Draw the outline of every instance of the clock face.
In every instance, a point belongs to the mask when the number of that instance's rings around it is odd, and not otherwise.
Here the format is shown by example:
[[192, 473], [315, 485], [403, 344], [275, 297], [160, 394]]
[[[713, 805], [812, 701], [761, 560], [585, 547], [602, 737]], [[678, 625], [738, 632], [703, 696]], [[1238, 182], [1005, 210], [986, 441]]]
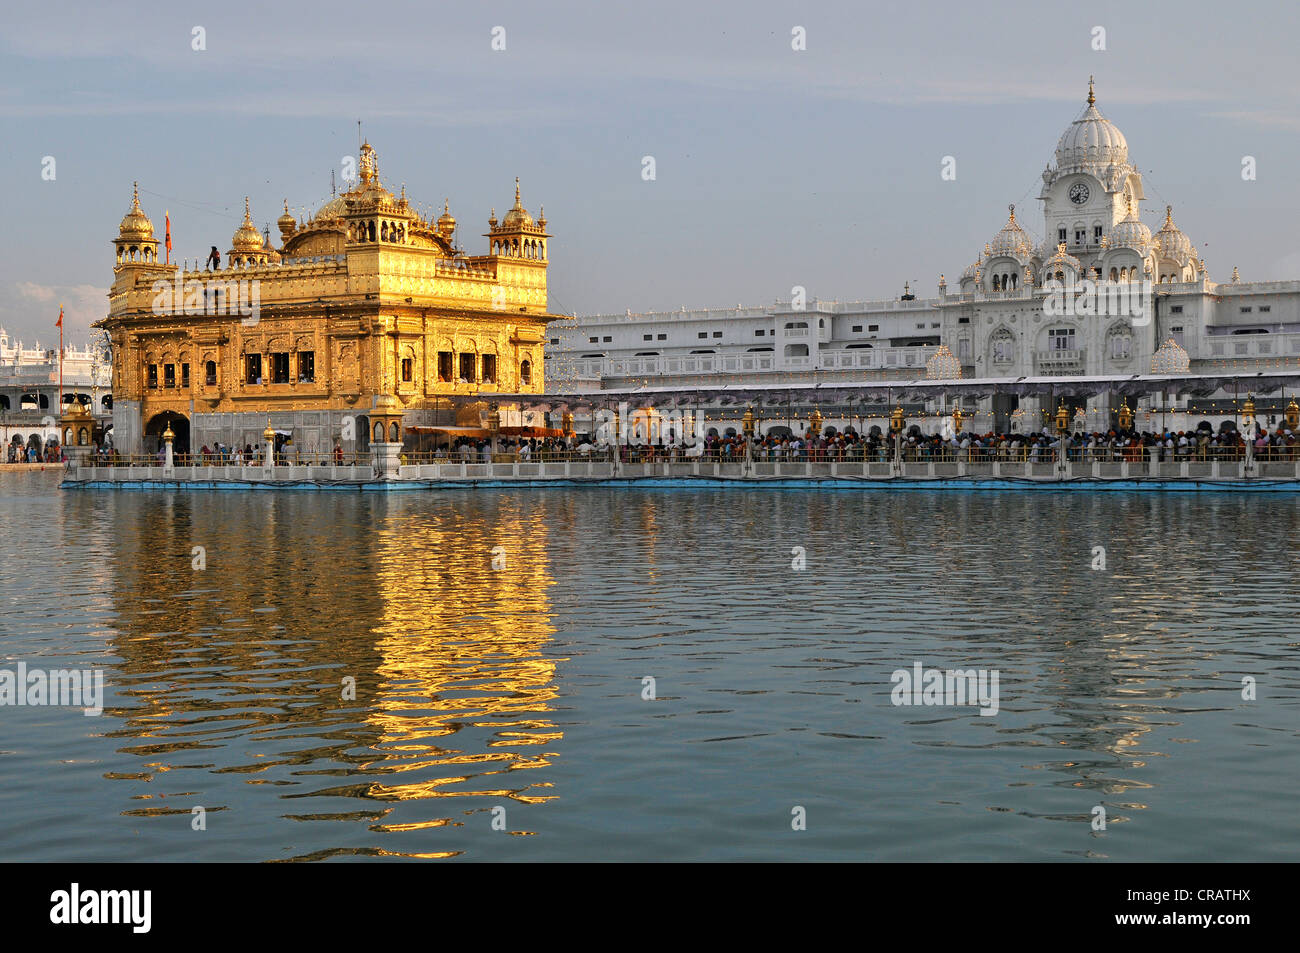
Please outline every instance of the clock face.
[[1082, 205], [1088, 200], [1090, 192], [1088, 187], [1085, 183], [1079, 182], [1073, 185], [1069, 190], [1068, 195], [1070, 201], [1077, 205]]

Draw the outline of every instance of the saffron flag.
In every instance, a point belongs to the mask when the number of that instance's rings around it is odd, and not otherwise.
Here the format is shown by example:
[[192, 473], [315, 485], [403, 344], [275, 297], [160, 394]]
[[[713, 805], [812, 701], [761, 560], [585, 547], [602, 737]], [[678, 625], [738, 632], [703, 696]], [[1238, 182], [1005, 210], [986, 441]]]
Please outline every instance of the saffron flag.
[[165, 263], [169, 264], [170, 258], [170, 252], [172, 249], [172, 244], [170, 228], [169, 210], [165, 212], [165, 239], [166, 259]]
[[56, 327], [62, 329], [63, 325], [63, 308], [61, 305], [59, 317], [56, 323]]

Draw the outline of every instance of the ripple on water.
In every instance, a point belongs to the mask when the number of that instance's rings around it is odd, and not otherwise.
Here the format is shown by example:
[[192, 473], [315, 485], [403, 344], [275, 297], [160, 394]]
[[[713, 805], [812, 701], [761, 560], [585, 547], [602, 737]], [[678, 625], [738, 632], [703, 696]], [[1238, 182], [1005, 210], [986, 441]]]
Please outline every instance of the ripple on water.
[[[1076, 860], [1295, 859], [1297, 831], [1288, 796], [1297, 779], [1297, 640], [1293, 618], [1296, 502], [1206, 495], [580, 489], [392, 494], [57, 492], [37, 475], [0, 477], [0, 505], [42, 534], [7, 534], [0, 563], [5, 612], [4, 666], [103, 667], [111, 692], [100, 719], [59, 708], [10, 708], [0, 725], [0, 807], [11, 821], [0, 838], [9, 855], [35, 859], [683, 859]], [[1000, 710], [893, 706], [891, 673], [923, 667], [997, 670]], [[211, 812], [202, 838], [190, 829], [194, 805]], [[191, 546], [207, 548], [207, 569], [191, 569]], [[1091, 570], [1093, 546], [1106, 547], [1107, 570]], [[1106, 809], [1107, 830], [1091, 830], [1095, 807]], [[59, 588], [32, 588], [31, 579], [60, 579]], [[1254, 679], [1256, 699], [1243, 699], [1243, 679]], [[808, 830], [790, 829], [799, 808]]]

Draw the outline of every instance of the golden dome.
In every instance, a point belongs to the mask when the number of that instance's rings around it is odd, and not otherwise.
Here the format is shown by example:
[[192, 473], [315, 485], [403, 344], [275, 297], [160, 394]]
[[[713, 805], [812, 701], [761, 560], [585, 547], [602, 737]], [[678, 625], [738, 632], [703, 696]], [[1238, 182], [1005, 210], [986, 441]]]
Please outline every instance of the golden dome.
[[234, 234], [232, 240], [232, 250], [239, 252], [261, 251], [263, 245], [263, 236], [256, 228], [251, 219], [251, 214], [248, 196], [245, 200], [245, 213], [243, 221]]
[[341, 195], [336, 195], [317, 210], [312, 220], [331, 220], [343, 217], [348, 212], [346, 201]]
[[295, 221], [287, 206], [287, 198], [284, 202], [284, 211], [281, 216], [277, 219], [277, 225], [281, 230], [288, 229], [291, 231], [295, 228]]
[[444, 204], [444, 212], [437, 220], [437, 229], [439, 233], [445, 237], [449, 236], [454, 231], [456, 224], [456, 219], [449, 211], [449, 200], [445, 199]]
[[532, 217], [521, 204], [519, 179], [516, 177], [516, 193], [515, 204], [506, 214], [502, 222], [502, 227], [530, 227], [534, 225]]
[[150, 220], [140, 207], [138, 196], [138, 182], [134, 183], [133, 202], [132, 207], [120, 222], [120, 237], [146, 241], [152, 240], [153, 232], [153, 227]]

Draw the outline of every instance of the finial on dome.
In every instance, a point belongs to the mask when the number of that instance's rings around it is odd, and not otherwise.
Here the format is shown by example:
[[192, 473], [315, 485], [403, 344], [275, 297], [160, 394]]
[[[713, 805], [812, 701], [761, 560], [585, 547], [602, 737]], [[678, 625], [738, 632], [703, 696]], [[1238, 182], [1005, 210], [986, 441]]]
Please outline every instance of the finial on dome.
[[444, 213], [449, 212], [449, 198], [445, 197], [444, 202]]
[[520, 179], [517, 175], [516, 180], [516, 188], [515, 207], [521, 207]]
[[244, 220], [245, 224], [252, 225], [251, 217], [250, 202], [249, 197], [245, 196], [245, 213]]
[[1094, 93], [1094, 81], [1093, 76], [1090, 75], [1089, 82], [1089, 89], [1087, 101], [1090, 106], [1094, 105], [1096, 100]]
[[1166, 205], [1166, 215], [1165, 228], [1173, 228], [1172, 217], [1172, 205]]
[[139, 209], [138, 190], [138, 181], [133, 181], [133, 209]]
[[1009, 218], [1009, 224], [1015, 224], [1015, 207], [1013, 203], [1008, 206], [1010, 215]]

